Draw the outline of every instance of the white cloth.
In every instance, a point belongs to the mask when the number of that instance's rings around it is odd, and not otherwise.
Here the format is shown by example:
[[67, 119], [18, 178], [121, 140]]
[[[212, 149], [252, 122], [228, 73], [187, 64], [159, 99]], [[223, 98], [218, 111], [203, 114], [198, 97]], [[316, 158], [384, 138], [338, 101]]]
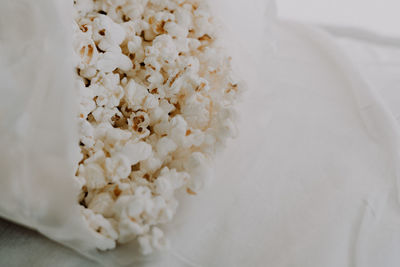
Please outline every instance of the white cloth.
[[78, 133], [74, 116], [77, 106], [74, 95], [73, 84], [72, 52], [71, 39], [72, 3], [64, 0], [44, 0], [37, 2], [26, 0], [2, 0], [0, 4], [0, 149], [0, 216], [34, 229], [65, 245], [85, 251], [96, 251], [96, 243], [100, 240], [88, 230], [87, 223], [81, 215], [80, 207], [76, 204], [78, 189], [72, 178], [76, 170], [76, 165], [79, 160], [79, 147], [74, 145], [79, 142]]
[[315, 24], [328, 25], [339, 27], [349, 27], [367, 30], [390, 36], [395, 36], [400, 37], [400, 17], [397, 15], [400, 8], [400, 2], [396, 0], [337, 0], [333, 1], [329, 0], [276, 0], [278, 9], [278, 14], [281, 18], [307, 22]]
[[397, 187], [399, 160], [399, 130], [394, 118], [379, 99], [376, 93], [357, 72], [332, 39], [320, 32], [300, 25], [281, 23], [273, 30], [275, 53], [265, 52], [259, 59], [265, 65], [256, 69], [259, 81], [250, 83], [250, 89], [241, 109], [242, 122], [239, 126], [240, 134], [217, 164], [215, 186], [199, 199], [194, 199], [185, 205], [176, 223], [182, 228], [171, 227], [174, 247], [173, 256], [162, 258], [155, 266], [379, 266], [398, 266], [400, 262], [397, 250], [400, 239], [396, 227], [399, 211]]
[[[399, 127], [394, 118], [400, 114], [396, 103], [400, 103], [400, 87], [398, 71], [400, 67], [399, 47], [365, 43], [342, 37], [331, 37], [317, 29], [299, 24], [280, 22], [269, 26], [270, 39], [257, 52], [251, 51], [249, 60], [256, 65], [248, 65], [244, 77], [248, 82], [249, 88], [239, 108], [241, 120], [238, 126], [240, 133], [216, 163], [215, 181], [211, 187], [199, 195], [185, 200], [173, 224], [166, 227], [172, 244], [171, 252], [147, 259], [140, 266], [306, 266], [312, 267], [347, 266], [365, 267], [380, 266], [399, 266], [400, 260], [398, 250], [400, 243], [400, 208], [398, 203], [399, 147]], [[91, 266], [89, 262], [31, 232], [2, 222], [0, 236], [0, 265], [9, 266]], [[43, 252], [54, 246], [51, 255], [43, 258]], [[27, 242], [32, 245], [18, 247]], [[357, 67], [365, 77], [359, 74]]]

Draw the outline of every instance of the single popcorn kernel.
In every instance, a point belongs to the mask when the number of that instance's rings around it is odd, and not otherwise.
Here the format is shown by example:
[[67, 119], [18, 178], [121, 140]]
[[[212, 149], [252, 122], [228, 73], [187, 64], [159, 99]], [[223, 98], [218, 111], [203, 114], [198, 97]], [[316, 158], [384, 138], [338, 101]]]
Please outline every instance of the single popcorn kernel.
[[217, 150], [233, 135], [234, 113], [233, 106], [242, 89], [233, 78], [230, 60], [216, 44], [218, 35], [205, 0], [121, 0], [117, 1], [103, 0], [75, 0], [74, 5], [75, 11], [73, 48], [79, 60], [76, 64], [76, 81], [80, 108], [77, 117], [80, 129], [80, 139], [78, 144], [81, 154], [75, 178], [81, 189], [77, 200], [89, 228], [102, 242], [97, 248], [107, 250], [128, 242], [137, 242], [144, 255], [165, 248], [168, 243], [159, 226], [172, 220], [178, 206], [177, 193], [182, 192], [193, 196], [198, 194], [207, 180], [207, 170]]

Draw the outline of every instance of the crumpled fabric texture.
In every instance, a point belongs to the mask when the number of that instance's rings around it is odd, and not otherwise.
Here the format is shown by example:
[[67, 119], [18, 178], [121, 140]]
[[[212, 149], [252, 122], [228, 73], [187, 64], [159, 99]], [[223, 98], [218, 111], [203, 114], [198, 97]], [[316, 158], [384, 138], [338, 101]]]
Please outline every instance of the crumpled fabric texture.
[[[236, 46], [227, 47], [237, 60], [237, 69], [247, 83], [248, 89], [239, 108], [241, 120], [238, 126], [239, 135], [219, 158], [215, 165], [215, 179], [211, 187], [182, 204], [175, 220], [165, 229], [171, 240], [171, 251], [147, 258], [136, 258], [136, 266], [298, 266], [323, 267], [350, 266], [363, 267], [399, 265], [400, 229], [400, 211], [398, 191], [400, 158], [400, 127], [396, 119], [400, 114], [398, 107], [400, 100], [398, 73], [400, 68], [399, 47], [393, 45], [375, 44], [328, 34], [321, 29], [297, 23], [277, 21], [272, 18], [260, 20], [263, 11], [250, 18], [247, 25], [256, 25], [257, 29], [242, 24], [240, 19], [246, 16], [240, 12], [247, 6], [233, 5], [230, 10], [223, 9], [225, 0], [214, 2], [213, 6], [227, 26], [227, 40], [237, 40]], [[11, 217], [15, 211], [40, 207], [39, 202], [26, 203], [14, 196], [15, 201], [9, 209], [4, 200], [19, 191], [18, 184], [5, 184], [2, 171], [0, 202], [2, 216], [25, 225], [25, 218], [40, 217], [22, 213], [21, 217]], [[1, 134], [9, 139], [1, 139], [2, 148], [7, 144], [19, 144], [16, 134], [21, 124], [15, 122], [23, 112], [15, 108], [14, 119], [1, 117]], [[104, 266], [130, 263], [129, 257], [133, 257], [129, 247], [123, 247], [114, 252], [94, 256]], [[85, 260], [79, 257], [65, 257], [69, 252], [58, 247], [59, 253], [52, 254], [53, 258], [34, 262], [39, 266], [60, 260], [58, 266], [81, 266]], [[2, 241], [0, 247], [0, 263], [9, 266], [17, 266], [25, 263], [23, 257], [11, 257], [18, 251]], [[1, 114], [11, 106], [24, 109], [30, 98], [22, 93], [26, 100], [12, 104], [11, 100], [20, 98], [16, 90], [6, 100], [3, 88], [0, 93]], [[1, 170], [18, 162], [2, 153]], [[28, 226], [36, 229], [47, 220], [31, 220], [36, 223]], [[10, 54], [7, 61], [0, 60], [1, 69], [13, 61]], [[8, 130], [7, 125], [15, 125], [15, 133], [4, 135]], [[59, 100], [57, 107], [66, 109], [72, 108]], [[52, 223], [54, 231], [60, 230], [58, 220]], [[3, 193], [5, 185], [16, 190]], [[9, 67], [0, 75], [11, 76]], [[23, 192], [33, 194], [28, 185]], [[11, 87], [13, 81], [2, 78]], [[36, 167], [43, 172], [53, 169]], [[257, 31], [263, 32], [263, 37], [256, 35]], [[29, 84], [30, 78], [26, 77], [25, 86]], [[262, 9], [254, 1], [256, 10]], [[66, 222], [65, 230], [72, 226]], [[50, 203], [56, 208], [60, 203]], [[98, 264], [86, 262], [87, 266]], [[25, 238], [33, 234], [24, 233]], [[48, 124], [42, 123], [41, 130]]]
[[51, 238], [70, 246], [86, 250], [93, 249], [93, 245], [96, 241], [88, 232], [80, 215], [79, 208], [75, 205], [76, 193], [71, 179], [77, 147], [71, 145], [78, 139], [73, 117], [75, 105], [72, 87], [72, 68], [70, 68], [70, 58], [65, 56], [70, 50], [70, 26], [68, 13], [71, 9], [65, 1], [42, 1], [38, 3], [23, 0], [19, 1], [2, 1], [0, 12], [0, 78], [1, 82], [0, 99], [0, 167], [1, 171], [0, 188], [0, 216], [37, 230]]

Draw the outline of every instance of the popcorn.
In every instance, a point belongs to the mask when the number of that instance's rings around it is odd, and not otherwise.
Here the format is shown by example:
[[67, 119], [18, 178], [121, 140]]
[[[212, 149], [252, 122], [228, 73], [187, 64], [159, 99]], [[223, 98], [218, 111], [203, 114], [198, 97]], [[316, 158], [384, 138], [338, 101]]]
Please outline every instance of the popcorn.
[[119, 244], [137, 241], [143, 254], [148, 254], [168, 247], [168, 242], [159, 226], [172, 220], [178, 206], [177, 194], [182, 191], [194, 196], [207, 184], [210, 177], [210, 164], [218, 148], [224, 145], [226, 139], [235, 135], [235, 113], [232, 107], [241, 90], [241, 84], [236, 82], [231, 72], [230, 60], [216, 45], [216, 28], [203, 0], [76, 0], [73, 25], [76, 72], [76, 88], [80, 106], [78, 115], [81, 153], [82, 157], [77, 168], [75, 183], [80, 189], [78, 200], [82, 209], [82, 214], [92, 232], [98, 239], [98, 248], [102, 250], [112, 249]]
[[92, 189], [100, 189], [104, 187], [107, 183], [105, 175], [104, 170], [101, 165], [100, 165], [96, 163], [89, 163], [85, 165], [81, 164], [78, 170], [80, 176], [85, 178], [86, 180], [86, 185], [89, 190]]
[[114, 48], [119, 46], [123, 42], [125, 38], [125, 34], [126, 34], [124, 29], [120, 24], [114, 23], [112, 19], [104, 15], [100, 14], [96, 17], [95, 17], [92, 24], [93, 30], [92, 39], [97, 43], [99, 48], [104, 51], [110, 51]]
[[103, 242], [97, 243], [101, 246], [97, 247], [102, 250], [106, 250], [115, 248], [116, 244], [115, 240], [118, 235], [111, 223], [111, 222], [106, 219], [100, 214], [96, 214], [90, 209], [82, 209], [82, 213], [88, 224], [94, 231], [95, 236]]
[[166, 137], [162, 137], [158, 142], [156, 146], [156, 150], [158, 155], [162, 158], [166, 156], [170, 153], [177, 149], [177, 147], [176, 143], [171, 140], [170, 138]]
[[160, 250], [166, 248], [168, 245], [167, 241], [164, 239], [164, 235], [162, 231], [158, 228], [157, 227], [153, 227], [151, 233], [151, 235], [147, 235], [139, 237], [138, 241], [141, 246], [141, 250], [144, 255], [147, 255], [152, 253], [153, 252], [153, 248], [156, 249]]
[[134, 165], [137, 163], [146, 159], [151, 155], [152, 147], [148, 144], [146, 142], [142, 142], [134, 143], [131, 141], [127, 143], [126, 143], [122, 150], [121, 151], [117, 153], [116, 157], [126, 157], [129, 163], [129, 165]]
[[95, 144], [94, 135], [94, 129], [92, 125], [86, 120], [79, 119], [79, 124], [80, 136], [81, 136], [80, 140], [85, 147], [90, 148]]
[[108, 192], [103, 192], [94, 196], [93, 199], [89, 202], [88, 207], [92, 211], [97, 214], [101, 214], [106, 217], [111, 217], [113, 214], [113, 202], [112, 195]]
[[118, 68], [124, 71], [127, 71], [133, 67], [132, 63], [128, 57], [124, 55], [119, 51], [109, 51], [100, 55], [97, 63], [98, 65], [98, 70], [105, 73], [107, 72], [111, 72]]

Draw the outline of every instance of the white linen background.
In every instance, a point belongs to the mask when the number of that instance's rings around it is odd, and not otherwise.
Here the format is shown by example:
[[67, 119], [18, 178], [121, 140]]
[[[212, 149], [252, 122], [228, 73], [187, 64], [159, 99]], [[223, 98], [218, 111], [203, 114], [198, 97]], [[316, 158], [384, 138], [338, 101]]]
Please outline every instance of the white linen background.
[[400, 36], [400, 32], [398, 11], [400, 10], [400, 2], [397, 0], [337, 0], [333, 1], [325, 0], [277, 0], [279, 17], [287, 19], [303, 21], [316, 24], [323, 24], [333, 25], [339, 27], [348, 27], [365, 29], [389, 36]]
[[[272, 41], [259, 44], [258, 48], [261, 53], [251, 59], [263, 68], [249, 68], [243, 73], [250, 86], [239, 108], [241, 117], [239, 137], [231, 142], [227, 150], [216, 163], [216, 178], [212, 187], [183, 204], [172, 229], [168, 229], [172, 244], [172, 254], [163, 255], [143, 266], [379, 266], [399, 266], [400, 221], [397, 191], [399, 139], [398, 127], [393, 119], [400, 116], [400, 46], [365, 42], [342, 36], [328, 36], [308, 26], [286, 22], [281, 22], [267, 29]], [[0, 235], [0, 264], [6, 266], [91, 266], [88, 261], [32, 232], [2, 221]], [[342, 49], [367, 79], [363, 80], [350, 65]], [[374, 92], [382, 93], [384, 101], [380, 101]], [[226, 20], [233, 28], [236, 22]], [[370, 82], [371, 87], [366, 86], [365, 81]]]

